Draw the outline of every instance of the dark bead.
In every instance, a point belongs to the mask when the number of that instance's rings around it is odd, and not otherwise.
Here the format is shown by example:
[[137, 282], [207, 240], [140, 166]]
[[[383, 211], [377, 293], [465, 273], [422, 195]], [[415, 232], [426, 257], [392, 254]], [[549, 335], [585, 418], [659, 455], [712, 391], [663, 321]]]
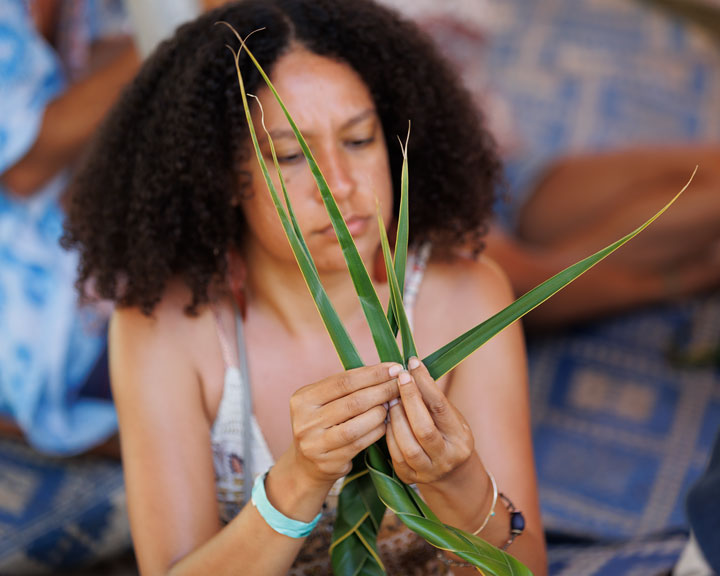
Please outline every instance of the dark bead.
[[521, 511], [516, 511], [511, 514], [510, 527], [510, 531], [514, 534], [518, 534], [522, 533], [525, 527], [525, 520], [523, 515]]

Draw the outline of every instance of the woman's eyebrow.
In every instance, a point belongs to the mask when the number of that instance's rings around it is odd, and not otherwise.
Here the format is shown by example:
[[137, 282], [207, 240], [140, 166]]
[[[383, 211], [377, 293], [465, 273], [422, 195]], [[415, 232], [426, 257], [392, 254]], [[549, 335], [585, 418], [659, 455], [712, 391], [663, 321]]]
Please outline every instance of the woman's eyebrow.
[[[342, 124], [341, 130], [347, 129], [369, 118], [377, 115], [375, 108], [369, 108], [352, 117]], [[269, 130], [270, 135], [273, 140], [288, 138], [295, 139], [295, 135], [292, 130], [283, 128], [284, 129]], [[307, 136], [311, 136], [313, 132], [301, 130], [302, 133]]]
[[351, 118], [343, 124], [341, 128], [344, 129], [348, 128], [367, 119], [367, 118], [376, 116], [376, 111], [374, 108], [370, 108], [362, 112]]

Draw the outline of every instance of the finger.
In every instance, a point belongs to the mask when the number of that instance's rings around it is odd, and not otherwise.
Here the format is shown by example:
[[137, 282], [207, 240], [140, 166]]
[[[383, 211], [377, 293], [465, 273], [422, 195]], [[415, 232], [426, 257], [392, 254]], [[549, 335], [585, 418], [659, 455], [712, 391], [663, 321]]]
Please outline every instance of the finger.
[[352, 459], [358, 454], [379, 440], [385, 435], [386, 427], [384, 423], [369, 431], [349, 444], [337, 449], [322, 453], [314, 459], [317, 468], [326, 474], [339, 477], [347, 475], [352, 470]]
[[[410, 374], [404, 370], [398, 377], [398, 385], [405, 416], [415, 440], [429, 457], [442, 453], [445, 446], [445, 441], [426, 406], [421, 393], [416, 383]], [[404, 438], [399, 436], [395, 430], [400, 445], [405, 454], [403, 442]], [[414, 468], [414, 464], [409, 461]]]
[[400, 478], [406, 483], [415, 483], [418, 477], [415, 471], [407, 464], [395, 438], [392, 425], [388, 425], [386, 432], [386, 441], [393, 464], [393, 468]]
[[394, 379], [403, 370], [401, 365], [394, 363], [387, 362], [372, 366], [356, 368], [324, 379], [307, 387], [306, 391], [308, 395], [307, 400], [317, 405], [324, 405], [337, 399], [351, 394], [356, 391]]
[[424, 365], [416, 357], [412, 357], [408, 363], [409, 370], [422, 396], [425, 405], [437, 428], [446, 436], [461, 433], [464, 421], [441, 390]]
[[390, 426], [395, 441], [401, 456], [401, 460], [405, 462], [414, 471], [418, 471], [426, 468], [432, 465], [432, 460], [418, 441], [408, 419], [403, 403], [396, 403], [390, 409]]
[[340, 424], [373, 408], [387, 403], [391, 400], [399, 397], [398, 385], [396, 378], [376, 385], [362, 389], [324, 405], [318, 412], [318, 416], [326, 427]]
[[355, 443], [377, 427], [381, 425], [385, 426], [385, 420], [387, 413], [386, 409], [382, 406], [376, 406], [351, 419], [330, 428], [323, 435], [322, 439], [325, 451], [336, 450], [348, 446], [354, 446]]

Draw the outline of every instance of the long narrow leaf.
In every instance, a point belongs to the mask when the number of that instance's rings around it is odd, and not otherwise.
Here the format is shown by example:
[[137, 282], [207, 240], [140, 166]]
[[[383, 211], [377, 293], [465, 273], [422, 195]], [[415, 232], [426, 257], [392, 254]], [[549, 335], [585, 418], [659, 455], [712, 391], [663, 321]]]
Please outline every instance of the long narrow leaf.
[[235, 32], [245, 51], [253, 62], [284, 113], [309, 165], [341, 247], [354, 285], [370, 328], [381, 361], [389, 361], [402, 362], [402, 356], [372, 282], [330, 189], [308, 145], [271, 81], [241, 37]]
[[[353, 469], [341, 492], [332, 548], [333, 569], [344, 576], [377, 576], [384, 573], [375, 541], [385, 504], [391, 508], [404, 523], [436, 547], [450, 551], [470, 562], [485, 574], [495, 576], [525, 576], [531, 573], [520, 562], [477, 537], [441, 523], [418, 495], [395, 475], [384, 442], [379, 442], [353, 460]], [[395, 327], [390, 324], [396, 320], [402, 332], [405, 353], [415, 350], [402, 302], [407, 250], [407, 140], [403, 151], [403, 177], [396, 254], [393, 262], [383, 224], [380, 217], [381, 242], [391, 288], [391, 302], [387, 318], [337, 205], [304, 139], [272, 84], [240, 36], [233, 30], [283, 110], [310, 166], [339, 241], [381, 359], [402, 361], [395, 337]], [[455, 366], [487, 340], [524, 315], [642, 231], [666, 210], [688, 186], [650, 220], [630, 234], [605, 249], [558, 274], [521, 298], [509, 307], [426, 358], [425, 364], [436, 379]], [[234, 54], [246, 115], [257, 157], [277, 211], [296, 258], [330, 334], [335, 327], [334, 310], [325, 306], [327, 298], [294, 216], [270, 137], [274, 164], [278, 172], [288, 213], [282, 205], [272, 183], [257, 142], [239, 70], [239, 51]], [[332, 339], [342, 359], [348, 352], [340, 349], [349, 338], [343, 327], [340, 338]], [[369, 483], [374, 486], [375, 497]]]
[[442, 523], [435, 518], [429, 518], [419, 512], [407, 491], [408, 487], [398, 480], [378, 470], [371, 462], [368, 468], [379, 495], [388, 508], [397, 514], [400, 520], [434, 546], [442, 550], [449, 551], [478, 567], [483, 568], [481, 573], [494, 576], [531, 576], [530, 571], [516, 559], [481, 539], [465, 533]]
[[491, 338], [528, 313], [643, 231], [658, 218], [675, 202], [691, 183], [697, 169], [697, 166], [686, 185], [660, 210], [643, 224], [627, 235], [603, 249], [562, 271], [528, 292], [506, 308], [428, 356], [423, 361], [433, 378], [437, 379], [452, 369]]
[[384, 261], [391, 295], [391, 308], [400, 330], [403, 347], [403, 357], [405, 366], [410, 358], [417, 355], [417, 351], [403, 304], [402, 291], [393, 263], [386, 231], [380, 208], [378, 203], [377, 210], [377, 215]]
[[274, 166], [282, 189], [285, 205], [289, 218], [299, 242], [306, 254], [310, 263], [313, 267], [315, 274], [319, 276], [311, 255], [301, 231], [295, 215], [294, 210], [290, 201], [282, 172], [280, 168], [273, 140], [265, 124], [264, 117], [264, 110], [260, 101], [256, 96], [248, 94], [254, 98], [261, 112], [261, 124], [266, 135], [270, 148]]
[[337, 352], [343, 366], [347, 369], [355, 368], [363, 365], [362, 359], [334, 309], [319, 279], [314, 263], [301, 244], [289, 219], [283, 208], [276, 191], [260, 149], [249, 107], [239, 66], [239, 53], [230, 49], [233, 53], [245, 113], [253, 146], [267, 186], [284, 230], [307, 285]]
[[[409, 183], [408, 164], [408, 157], [407, 152], [410, 133], [410, 124], [409, 125], [404, 147], [400, 141], [403, 158], [401, 176], [401, 188], [400, 205], [398, 211], [398, 217], [394, 257], [394, 267], [401, 295], [404, 295], [409, 233], [409, 217], [408, 194]], [[391, 304], [389, 302], [387, 316], [393, 333], [397, 334], [398, 328], [397, 319], [393, 312]]]

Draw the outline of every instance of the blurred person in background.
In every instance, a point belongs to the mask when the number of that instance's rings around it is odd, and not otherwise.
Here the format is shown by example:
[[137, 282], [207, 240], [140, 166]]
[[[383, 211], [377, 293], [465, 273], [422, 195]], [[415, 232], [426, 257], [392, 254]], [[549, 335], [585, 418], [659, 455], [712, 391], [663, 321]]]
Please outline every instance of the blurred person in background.
[[133, 78], [139, 64], [122, 2], [94, 0], [0, 0], [0, 429], [6, 434], [22, 433], [35, 448], [53, 454], [79, 453], [107, 439], [116, 432], [116, 417], [110, 401], [105, 350], [107, 310], [78, 302], [74, 286], [78, 258], [58, 245], [64, 217], [65, 187], [74, 166], [87, 148], [95, 130], [127, 82]]
[[454, 64], [487, 116], [506, 163], [505, 200], [497, 203], [498, 218], [486, 239], [487, 251], [507, 272], [519, 296], [560, 270], [606, 246], [643, 223], [687, 183], [697, 164], [698, 171], [684, 198], [639, 237], [528, 316], [526, 325], [546, 328], [574, 323], [650, 304], [671, 301], [720, 286], [720, 118], [716, 101], [720, 93], [720, 17], [709, 8], [703, 13], [704, 29], [687, 20], [692, 2], [678, 3], [678, 15], [662, 9], [670, 0], [627, 1], [623, 0], [593, 1], [455, 0], [439, 3], [430, 0], [382, 0], [415, 18]]

